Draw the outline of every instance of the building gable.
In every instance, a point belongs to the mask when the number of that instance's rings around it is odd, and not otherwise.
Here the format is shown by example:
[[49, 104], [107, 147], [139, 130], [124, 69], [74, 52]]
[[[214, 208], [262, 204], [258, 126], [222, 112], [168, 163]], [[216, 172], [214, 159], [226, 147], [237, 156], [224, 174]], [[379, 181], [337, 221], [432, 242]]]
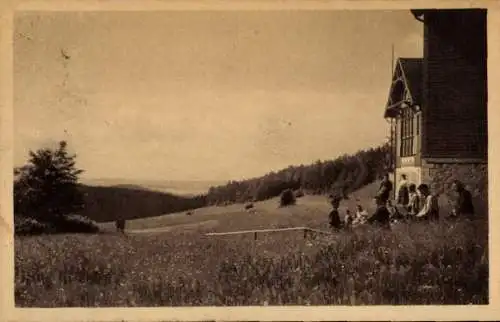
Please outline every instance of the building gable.
[[401, 109], [410, 106], [420, 106], [422, 101], [422, 70], [423, 60], [420, 58], [399, 58], [396, 63], [396, 67], [393, 76], [388, 99], [384, 116], [387, 118], [393, 118], [400, 114]]

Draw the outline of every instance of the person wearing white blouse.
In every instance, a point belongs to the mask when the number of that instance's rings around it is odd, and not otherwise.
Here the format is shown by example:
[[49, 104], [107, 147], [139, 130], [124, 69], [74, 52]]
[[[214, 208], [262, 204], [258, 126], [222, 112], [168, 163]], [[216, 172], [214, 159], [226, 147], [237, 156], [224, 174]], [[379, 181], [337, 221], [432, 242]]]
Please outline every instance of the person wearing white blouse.
[[422, 196], [422, 198], [424, 201], [423, 207], [420, 210], [417, 215], [416, 214], [417, 219], [432, 220], [439, 220], [439, 207], [437, 199], [434, 195], [431, 194], [428, 185], [424, 184], [420, 184], [417, 189]]
[[407, 208], [408, 214], [411, 218], [412, 217], [418, 214], [420, 210], [420, 197], [417, 192], [416, 189], [416, 185], [414, 184], [410, 184], [408, 190], [409, 188], [409, 202]]
[[367, 211], [363, 209], [363, 207], [362, 206], [358, 204], [357, 206], [355, 218], [353, 222], [353, 225], [365, 224], [366, 223], [369, 216]]

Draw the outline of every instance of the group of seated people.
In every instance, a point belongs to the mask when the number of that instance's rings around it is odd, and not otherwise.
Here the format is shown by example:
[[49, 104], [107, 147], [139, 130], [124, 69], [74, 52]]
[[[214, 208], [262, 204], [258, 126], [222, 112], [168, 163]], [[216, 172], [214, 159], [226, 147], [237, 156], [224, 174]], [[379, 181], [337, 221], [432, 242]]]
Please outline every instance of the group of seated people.
[[[343, 221], [339, 213], [339, 208], [342, 198], [333, 196], [330, 196], [330, 202], [333, 208], [329, 215], [329, 219], [330, 227], [335, 229], [346, 228], [366, 224], [377, 224], [382, 226], [389, 227], [391, 222], [410, 220], [418, 221], [425, 220], [438, 220], [440, 216], [440, 211], [437, 197], [431, 193], [429, 186], [426, 184], [421, 184], [417, 187], [415, 184], [408, 182], [406, 175], [402, 174], [399, 186], [397, 193], [396, 200], [397, 205], [393, 205], [392, 201], [389, 199], [392, 188], [392, 183], [389, 179], [389, 175], [385, 175], [380, 185], [380, 189], [374, 199], [375, 203], [375, 211], [370, 217], [360, 204], [357, 205], [355, 214], [352, 214], [350, 210], [346, 210], [346, 214]], [[465, 189], [464, 185], [458, 180], [454, 180], [452, 187], [454, 194], [452, 209], [450, 217], [466, 216], [470, 218], [474, 213], [474, 208], [471, 193]]]

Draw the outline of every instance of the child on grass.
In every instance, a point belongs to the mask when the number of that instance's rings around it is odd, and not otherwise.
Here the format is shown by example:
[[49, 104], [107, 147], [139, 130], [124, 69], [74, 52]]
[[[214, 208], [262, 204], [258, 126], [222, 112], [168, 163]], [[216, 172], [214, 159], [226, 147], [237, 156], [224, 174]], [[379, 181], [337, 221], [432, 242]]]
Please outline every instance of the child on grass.
[[344, 226], [347, 230], [348, 229], [352, 228], [354, 220], [354, 217], [349, 209], [347, 209], [346, 212], [346, 216], [344, 218]]
[[353, 224], [354, 225], [359, 225], [364, 224], [366, 223], [368, 218], [368, 214], [366, 210], [363, 209], [362, 205], [358, 204], [356, 208], [357, 209], [355, 218]]

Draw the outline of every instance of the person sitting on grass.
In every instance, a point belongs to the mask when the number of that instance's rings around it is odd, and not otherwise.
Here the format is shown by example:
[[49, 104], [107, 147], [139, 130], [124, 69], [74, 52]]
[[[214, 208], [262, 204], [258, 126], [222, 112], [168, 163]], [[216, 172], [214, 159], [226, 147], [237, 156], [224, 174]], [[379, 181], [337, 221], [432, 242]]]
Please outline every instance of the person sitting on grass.
[[368, 219], [368, 223], [377, 225], [386, 228], [390, 228], [390, 213], [386, 206], [386, 204], [380, 196], [375, 197], [376, 210], [374, 214], [369, 218]]
[[414, 184], [410, 184], [408, 190], [409, 188], [409, 202], [406, 208], [408, 212], [409, 217], [412, 218], [419, 213], [420, 209], [420, 198], [416, 190], [416, 185]]
[[347, 230], [348, 229], [352, 228], [354, 220], [354, 217], [349, 209], [347, 209], [346, 212], [346, 216], [344, 218], [344, 226]]
[[333, 209], [332, 210], [329, 214], [329, 222], [330, 228], [336, 229], [341, 229], [342, 227], [342, 221], [341, 221], [338, 209], [340, 205], [340, 199], [342, 198], [335, 196], [330, 196], [330, 205], [331, 203]]
[[368, 218], [368, 214], [366, 210], [364, 210], [362, 206], [359, 203], [356, 208], [357, 208], [356, 215], [354, 221], [353, 220], [353, 225], [359, 225], [364, 224], [366, 223]]
[[396, 206], [395, 207], [389, 199], [386, 204], [387, 206], [387, 210], [389, 211], [390, 215], [390, 221], [392, 222], [396, 222], [401, 220], [405, 218], [404, 217], [399, 211]]
[[472, 200], [472, 196], [470, 192], [466, 190], [462, 182], [458, 180], [454, 180], [452, 187], [455, 193], [452, 206], [453, 206], [452, 213], [452, 217], [465, 216], [469, 218], [472, 218], [474, 214], [474, 208]]
[[420, 184], [417, 189], [422, 197], [424, 203], [422, 208], [415, 217], [418, 220], [429, 220], [434, 221], [439, 219], [439, 207], [437, 199], [434, 195], [431, 194], [429, 187], [425, 184]]

